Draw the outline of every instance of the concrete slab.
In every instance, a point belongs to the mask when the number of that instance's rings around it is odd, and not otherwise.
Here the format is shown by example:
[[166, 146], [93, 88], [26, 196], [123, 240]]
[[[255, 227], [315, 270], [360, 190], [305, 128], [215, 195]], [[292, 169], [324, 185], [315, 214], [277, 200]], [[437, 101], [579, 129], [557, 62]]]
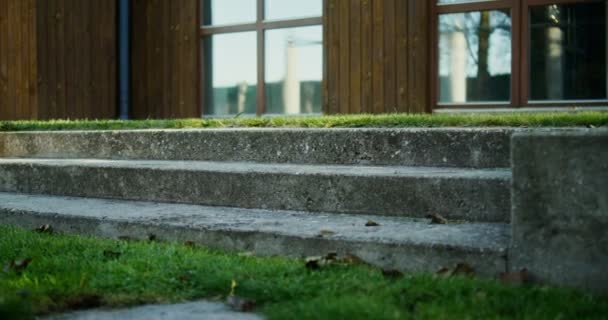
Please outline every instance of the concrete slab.
[[103, 131], [19, 132], [0, 133], [0, 157], [59, 158], [83, 158], [222, 161], [285, 163], [385, 165], [491, 168], [509, 166], [509, 157], [511, 128], [416, 128], [394, 129], [301, 129], [295, 128], [273, 129], [250, 129], [139, 130]]
[[[370, 263], [385, 268], [413, 271], [433, 271], [465, 261], [473, 266], [479, 274], [492, 276], [506, 269], [506, 250], [509, 240], [509, 225], [496, 223], [471, 223], [440, 225], [432, 225], [426, 220], [393, 217], [243, 209], [145, 202], [42, 196], [6, 193], [0, 193], [0, 223], [31, 228], [44, 224], [51, 224], [55, 231], [115, 238], [123, 236], [145, 239], [152, 233], [160, 240], [191, 241], [213, 248], [236, 251], [250, 251], [259, 255], [283, 255], [299, 257], [322, 255], [331, 252], [342, 254], [353, 254]], [[366, 222], [371, 219], [381, 225], [377, 227], [365, 227]]]
[[202, 319], [211, 320], [259, 320], [263, 318], [257, 314], [237, 312], [231, 310], [222, 303], [201, 301], [195, 302], [167, 305], [152, 305], [113, 310], [105, 309], [100, 309], [74, 312], [58, 315], [47, 316], [39, 319], [50, 320], [198, 320]]
[[539, 281], [562, 285], [574, 286], [608, 293], [608, 129], [583, 129], [569, 132], [562, 131], [519, 134], [513, 136], [512, 145], [513, 179], [512, 198], [513, 230], [512, 247], [510, 251], [510, 265], [513, 270], [526, 267]]
[[250, 163], [192, 161], [70, 159], [0, 159], [0, 191], [152, 201], [158, 201], [252, 208], [352, 213], [421, 217], [435, 212], [451, 219], [491, 222], [508, 222], [510, 218], [510, 169], [475, 169], [420, 167], [395, 167]]

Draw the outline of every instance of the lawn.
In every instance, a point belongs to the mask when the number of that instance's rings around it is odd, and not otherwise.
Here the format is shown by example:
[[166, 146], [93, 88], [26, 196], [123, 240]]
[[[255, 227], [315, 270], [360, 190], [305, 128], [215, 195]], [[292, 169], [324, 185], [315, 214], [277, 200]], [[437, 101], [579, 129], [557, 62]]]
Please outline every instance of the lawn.
[[[0, 226], [0, 262], [6, 269], [0, 273], [0, 319], [26, 319], [33, 314], [44, 314], [71, 309], [107, 306], [112, 307], [157, 302], [173, 302], [206, 298], [224, 301], [231, 292], [236, 296], [256, 300], [256, 311], [274, 319], [460, 319], [470, 318], [491, 319], [604, 319], [608, 313], [608, 298], [595, 296], [568, 289], [536, 286], [507, 284], [498, 281], [467, 276], [446, 276], [431, 274], [390, 274], [364, 264], [352, 263], [336, 263], [316, 269], [308, 268], [303, 260], [282, 258], [259, 258], [244, 254], [232, 254], [212, 251], [187, 243], [181, 244], [150, 241], [121, 241], [35, 232], [12, 227]], [[27, 265], [19, 260], [28, 259], [32, 261]], [[231, 289], [234, 280], [236, 287]]]
[[51, 130], [107, 130], [130, 129], [152, 129], [204, 128], [263, 127], [336, 128], [378, 127], [451, 127], [455, 126], [468, 127], [567, 127], [580, 126], [593, 127], [608, 126], [608, 112], [557, 112], [553, 113], [460, 114], [389, 114], [373, 115], [369, 114], [349, 115], [278, 117], [243, 117], [204, 119], [146, 120], [72, 120], [32, 121], [0, 121], [0, 131]]

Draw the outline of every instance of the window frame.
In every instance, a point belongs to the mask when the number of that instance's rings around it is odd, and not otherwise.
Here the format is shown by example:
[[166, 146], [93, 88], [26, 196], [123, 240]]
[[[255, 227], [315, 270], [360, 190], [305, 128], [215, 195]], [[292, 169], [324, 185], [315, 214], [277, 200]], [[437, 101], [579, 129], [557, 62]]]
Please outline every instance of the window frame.
[[[483, 0], [470, 2], [443, 4], [438, 4], [436, 0], [430, 1], [431, 27], [430, 33], [433, 40], [429, 42], [432, 61], [430, 65], [430, 102], [434, 109], [467, 108], [506, 108], [571, 106], [576, 105], [595, 106], [608, 104], [608, 99], [594, 100], [560, 100], [556, 101], [536, 100], [529, 100], [529, 17], [529, 7], [557, 4], [566, 4], [596, 2], [601, 2], [606, 0]], [[439, 15], [444, 14], [477, 11], [507, 9], [511, 10], [512, 28], [512, 51], [510, 92], [511, 97], [509, 102], [480, 102], [458, 103], [439, 103], [439, 76], [438, 72], [439, 56], [438, 46], [439, 42]]]
[[256, 32], [257, 75], [256, 94], [256, 116], [266, 115], [266, 39], [265, 35], [268, 30], [280, 29], [297, 27], [318, 26], [324, 27], [323, 21], [325, 14], [325, 0], [321, 0], [322, 10], [321, 16], [289, 18], [284, 19], [268, 20], [265, 18], [266, 12], [266, 0], [256, 0], [256, 21], [252, 22], [222, 25], [203, 25], [204, 7], [202, 2], [206, 0], [198, 0], [198, 7], [199, 46], [198, 63], [199, 95], [198, 100], [200, 105], [201, 115], [204, 117], [217, 117], [217, 115], [205, 114], [206, 107], [205, 102], [205, 90], [206, 86], [205, 79], [204, 61], [207, 58], [203, 49], [203, 41], [205, 37], [210, 37], [214, 35], [242, 32]]

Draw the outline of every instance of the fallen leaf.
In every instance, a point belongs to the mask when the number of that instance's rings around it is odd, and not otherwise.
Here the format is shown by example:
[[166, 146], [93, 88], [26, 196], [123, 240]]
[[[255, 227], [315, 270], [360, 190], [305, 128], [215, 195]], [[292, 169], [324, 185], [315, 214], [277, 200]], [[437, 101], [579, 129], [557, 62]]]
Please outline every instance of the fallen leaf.
[[321, 230], [319, 233], [318, 237], [330, 236], [336, 234], [336, 232], [329, 230]]
[[473, 276], [475, 273], [475, 271], [473, 267], [466, 263], [458, 263], [454, 270], [453, 269], [452, 275], [460, 275]]
[[517, 284], [524, 284], [529, 282], [530, 280], [530, 276], [528, 270], [525, 268], [521, 269], [521, 270], [513, 272], [504, 272], [499, 274], [499, 280], [506, 283]]
[[457, 275], [462, 275], [471, 276], [475, 275], [475, 271], [473, 267], [466, 263], [459, 263], [452, 269], [445, 267], [442, 268], [437, 271], [436, 274], [442, 276], [447, 277], [451, 277]]
[[343, 257], [340, 260], [345, 263], [350, 264], [354, 264], [352, 265], [358, 264], [356, 265], [363, 264], [369, 264], [359, 257], [353, 254], [348, 253]]
[[368, 220], [365, 225], [367, 227], [371, 227], [380, 226], [380, 224], [372, 220]]
[[391, 278], [395, 279], [403, 277], [403, 273], [401, 271], [393, 269], [383, 269], [382, 272], [383, 276], [388, 277], [386, 278]]
[[321, 261], [323, 260], [323, 257], [319, 256], [314, 256], [316, 257], [307, 257], [305, 260], [305, 267], [308, 269], [312, 270], [316, 270], [320, 269], [321, 265]]
[[102, 298], [100, 295], [92, 294], [83, 294], [78, 296], [72, 297], [67, 299], [65, 303], [68, 309], [70, 310], [89, 309], [98, 307], [102, 305]]
[[39, 227], [34, 229], [35, 232], [42, 233], [52, 233], [52, 228], [49, 224], [45, 224], [40, 226]]
[[118, 259], [122, 254], [123, 253], [115, 251], [109, 250], [105, 250], [103, 251], [103, 255], [105, 258], [112, 259]]
[[157, 236], [154, 234], [148, 234], [148, 241], [157, 241]]
[[431, 224], [448, 224], [448, 220], [442, 216], [436, 213], [431, 214], [427, 215], [428, 216], [426, 217], [431, 219]]
[[194, 242], [192, 241], [185, 241], [184, 244], [187, 248], [188, 247], [192, 248], [196, 246]]
[[24, 270], [29, 265], [32, 260], [32, 258], [24, 258], [26, 259], [18, 260], [13, 260], [9, 263], [3, 268], [3, 272], [7, 273], [12, 271], [16, 272], [20, 272]]
[[256, 302], [257, 301], [237, 296], [232, 295], [228, 296], [226, 300], [226, 304], [232, 309], [236, 311], [243, 312], [250, 312], [254, 310], [256, 306]]
[[439, 275], [448, 275], [452, 272], [451, 271], [450, 269], [446, 267], [443, 267], [437, 271], [436, 274]]
[[333, 261], [337, 260], [338, 256], [339, 255], [335, 252], [331, 252], [327, 254], [326, 254], [324, 258], [326, 260], [333, 260]]

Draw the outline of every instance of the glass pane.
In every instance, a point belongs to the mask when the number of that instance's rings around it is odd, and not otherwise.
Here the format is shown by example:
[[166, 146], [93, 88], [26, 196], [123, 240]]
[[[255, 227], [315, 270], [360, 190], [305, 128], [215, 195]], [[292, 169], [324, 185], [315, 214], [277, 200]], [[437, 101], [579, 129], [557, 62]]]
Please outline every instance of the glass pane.
[[256, 0], [201, 0], [201, 5], [202, 21], [203, 25], [221, 25], [247, 23], [256, 21], [257, 14], [256, 11]]
[[322, 26], [317, 26], [270, 30], [266, 32], [266, 113], [280, 114], [320, 113], [322, 100]]
[[587, 100], [604, 99], [608, 98], [607, 75], [607, 1], [574, 4], [541, 6], [530, 8], [530, 100]]
[[204, 91], [204, 106], [205, 114], [214, 115], [232, 115], [240, 113], [251, 114], [256, 114], [257, 58], [256, 51], [256, 32], [242, 32], [210, 36], [203, 39], [203, 66], [206, 71], [203, 75]]
[[318, 17], [322, 16], [322, 0], [266, 0], [265, 8], [265, 20], [274, 20], [307, 17]]
[[512, 26], [509, 11], [484, 11], [439, 15], [439, 103], [495, 102], [508, 102], [510, 98], [511, 68], [511, 32]]

